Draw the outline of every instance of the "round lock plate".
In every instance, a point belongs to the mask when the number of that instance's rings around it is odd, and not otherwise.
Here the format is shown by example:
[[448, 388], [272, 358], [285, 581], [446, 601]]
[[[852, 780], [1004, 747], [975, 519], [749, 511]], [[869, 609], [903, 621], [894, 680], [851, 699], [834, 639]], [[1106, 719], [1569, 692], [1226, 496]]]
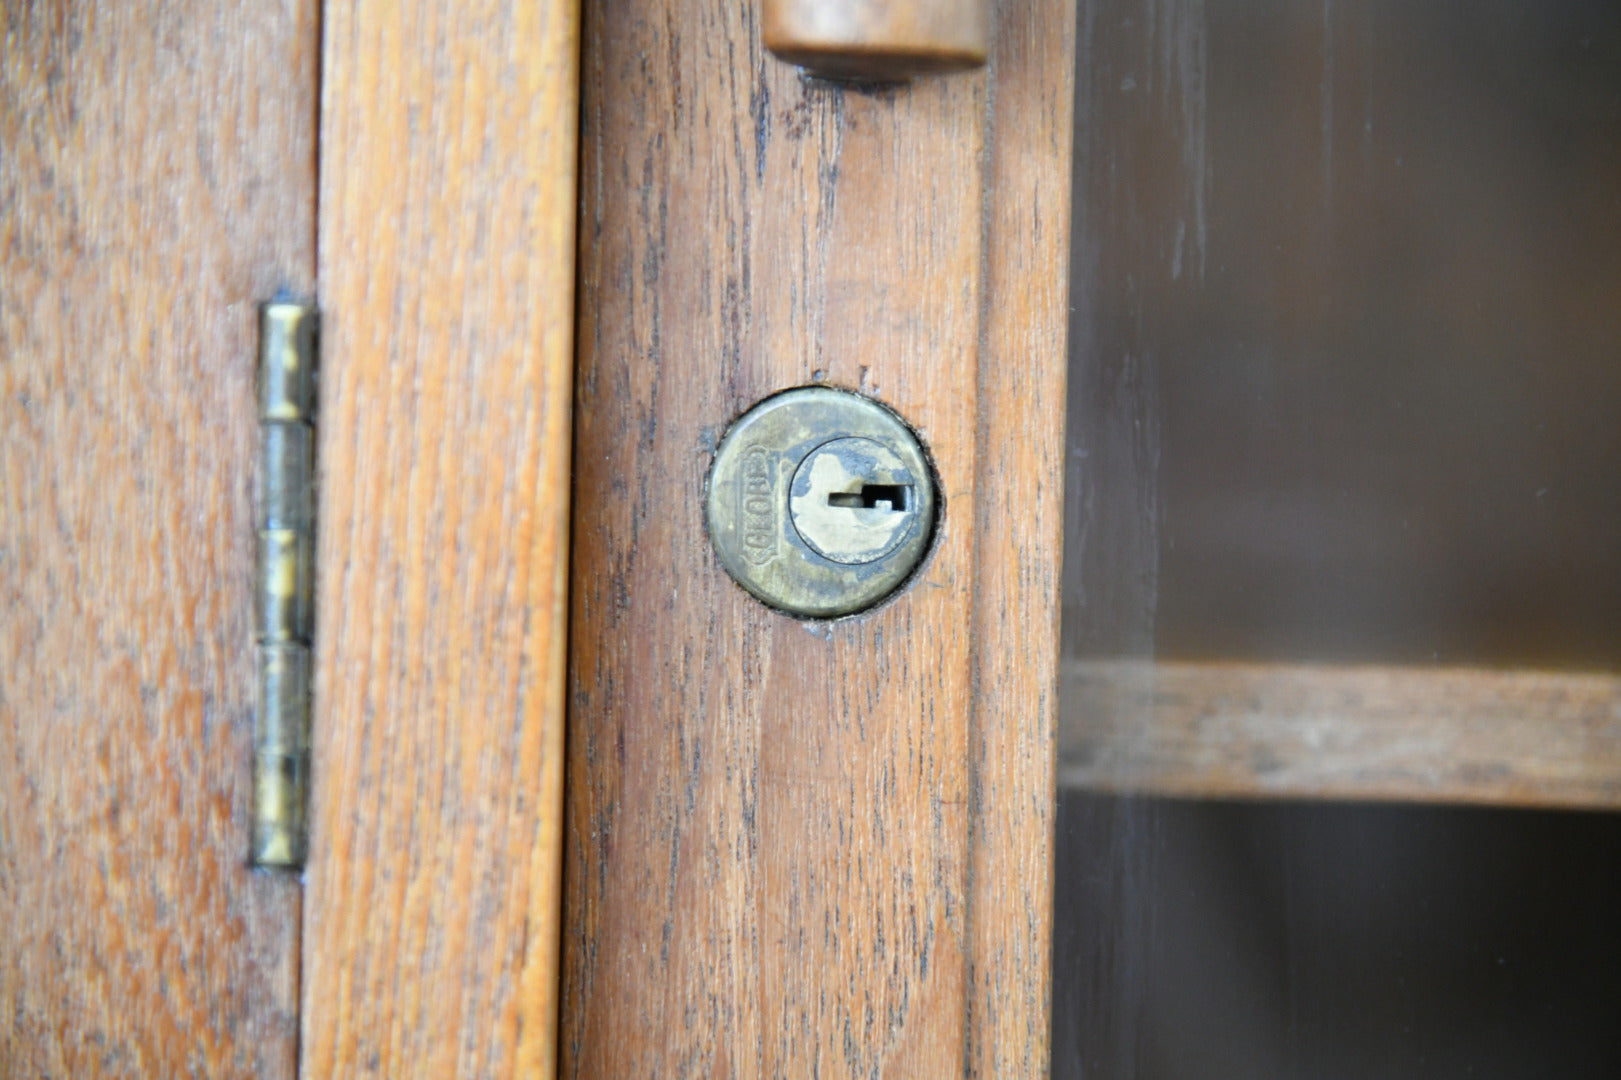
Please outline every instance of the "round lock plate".
[[831, 618], [858, 613], [883, 599], [906, 581], [926, 553], [933, 531], [936, 503], [933, 477], [925, 453], [908, 426], [884, 406], [856, 394], [824, 387], [790, 389], [758, 404], [735, 423], [720, 444], [708, 479], [705, 516], [721, 564], [741, 586], [759, 599], [786, 612], [804, 617]]

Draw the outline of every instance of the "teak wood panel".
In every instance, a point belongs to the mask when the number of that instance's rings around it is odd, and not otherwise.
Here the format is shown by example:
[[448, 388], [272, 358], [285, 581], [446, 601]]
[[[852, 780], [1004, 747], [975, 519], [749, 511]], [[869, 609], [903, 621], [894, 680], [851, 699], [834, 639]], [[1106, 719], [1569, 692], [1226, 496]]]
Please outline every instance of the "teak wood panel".
[[[865, 90], [810, 80], [763, 52], [750, 4], [604, 2], [588, 9], [583, 60], [580, 272], [562, 1053], [565, 1076], [1045, 1075], [1052, 771], [1073, 11], [1060, 2], [1010, 4], [997, 15], [991, 64], [980, 72]], [[766, 609], [733, 585], [713, 557], [702, 523], [703, 481], [716, 440], [743, 410], [773, 391], [814, 382], [855, 389], [895, 406], [932, 448], [945, 502], [935, 550], [915, 581], [894, 601], [849, 621], [801, 623]]]
[[578, 15], [574, 2], [375, 2], [328, 5], [323, 78], [320, 256], [323, 372], [312, 829], [304, 939], [303, 1077], [498, 1077], [550, 1075], [555, 1066], [569, 452], [573, 317]]
[[1065, 723], [1060, 735], [1060, 783], [1069, 788], [1198, 797], [1293, 797], [1621, 809], [1621, 677], [1600, 674], [1403, 667], [1071, 661], [1064, 666]]
[[0, 59], [0, 926], [0, 1069], [6, 1076], [292, 1078], [296, 1066], [299, 897], [297, 879], [248, 871], [252, 721], [256, 303], [284, 289], [307, 296], [313, 286], [318, 12], [315, 3], [218, 4], [181, 1], [143, 7], [52, 4], [6, 5]]

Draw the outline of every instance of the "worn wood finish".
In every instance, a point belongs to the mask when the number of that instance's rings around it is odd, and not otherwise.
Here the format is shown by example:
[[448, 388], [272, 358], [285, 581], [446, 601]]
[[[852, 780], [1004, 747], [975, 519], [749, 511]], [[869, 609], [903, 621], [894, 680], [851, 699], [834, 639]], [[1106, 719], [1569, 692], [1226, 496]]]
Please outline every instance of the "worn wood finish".
[[321, 244], [324, 364], [314, 773], [305, 942], [303, 1076], [490, 1077], [551, 1075], [555, 1062], [563, 680], [577, 105], [577, 6], [569, 0], [529, 3], [373, 2], [329, 6], [324, 73]]
[[[1056, 657], [1056, 514], [1069, 103], [1064, 4], [1021, 5], [998, 46], [995, 89], [984, 72], [864, 93], [812, 81], [760, 52], [749, 6], [668, 0], [595, 5], [587, 22], [583, 86], [582, 224], [562, 1054], [566, 1076], [950, 1076], [995, 1064], [1002, 1076], [1044, 1074], [1051, 711], [1042, 694]], [[715, 442], [732, 419], [773, 390], [818, 382], [860, 390], [895, 406], [933, 447], [945, 504], [936, 550], [907, 592], [872, 613], [836, 623], [801, 623], [768, 611], [733, 584], [714, 559], [702, 525], [703, 480]], [[1034, 508], [1016, 523], [995, 521], [1002, 502]], [[976, 505], [976, 487], [1000, 485], [994, 506]], [[976, 766], [979, 752], [1018, 756]], [[1010, 875], [997, 896], [987, 875]]]
[[252, 617], [256, 303], [284, 288], [308, 294], [314, 269], [317, 5], [293, 0], [272, 4], [6, 5], [0, 63], [0, 922], [0, 1072], [12, 1077], [125, 1076], [292, 1077], [296, 1065], [297, 880], [247, 870], [253, 689]]
[[1066, 663], [1063, 673], [1063, 721], [1060, 733], [1060, 784], [1068, 788], [1208, 797], [1275, 796], [1596, 808], [1621, 808], [1621, 676], [1447, 669], [1083, 661]]
[[973, 666], [974, 710], [969, 760], [973, 806], [970, 921], [970, 1074], [981, 1078], [1048, 1076], [1052, 831], [1062, 538], [1067, 309], [1075, 27], [1075, 6], [1007, 0], [998, 11], [991, 75], [997, 99], [988, 136], [988, 185], [976, 472]]
[[974, 67], [985, 63], [989, 48], [991, 0], [761, 0], [763, 41], [780, 58], [805, 67], [818, 74], [837, 78], [900, 79], [918, 74]]

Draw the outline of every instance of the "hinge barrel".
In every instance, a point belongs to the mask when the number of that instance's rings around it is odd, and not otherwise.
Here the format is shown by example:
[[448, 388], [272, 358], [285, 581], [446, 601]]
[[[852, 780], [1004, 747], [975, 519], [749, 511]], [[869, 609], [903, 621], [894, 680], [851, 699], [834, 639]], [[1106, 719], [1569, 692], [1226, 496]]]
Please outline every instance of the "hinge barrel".
[[302, 867], [305, 856], [313, 611], [313, 591], [316, 363], [316, 310], [308, 305], [278, 301], [261, 306], [258, 384], [261, 452], [255, 516], [258, 547], [256, 595], [257, 681], [253, 768], [254, 798], [250, 861], [257, 866], [290, 869]]

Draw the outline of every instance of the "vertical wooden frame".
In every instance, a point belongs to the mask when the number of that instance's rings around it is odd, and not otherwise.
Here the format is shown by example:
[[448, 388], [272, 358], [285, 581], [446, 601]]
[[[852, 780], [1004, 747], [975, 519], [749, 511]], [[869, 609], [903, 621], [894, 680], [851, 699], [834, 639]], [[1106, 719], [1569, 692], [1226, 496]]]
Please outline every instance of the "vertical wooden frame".
[[[1010, 4], [998, 13], [987, 71], [867, 90], [810, 80], [763, 53], [750, 6], [666, 1], [589, 8], [583, 61], [581, 287], [577, 387], [563, 1042], [565, 1075], [1043, 1075], [1046, 1065], [1053, 697], [1055, 690], [1073, 14], [1064, 3]], [[703, 478], [715, 441], [734, 417], [771, 391], [815, 382], [847, 387], [885, 400], [916, 426], [935, 454], [945, 507], [935, 551], [901, 596], [863, 617], [802, 624], [767, 610], [732, 584], [713, 558], [701, 521]]]
[[990, 74], [996, 97], [989, 113], [988, 194], [984, 215], [988, 251], [984, 269], [976, 494], [975, 713], [970, 755], [977, 809], [973, 839], [973, 978], [969, 1022], [969, 1075], [1046, 1077], [1048, 1071], [1055, 731], [1057, 714], [1067, 350], [1075, 4], [1002, 2], [997, 4]]
[[323, 317], [320, 545], [312, 822], [304, 942], [302, 1076], [549, 1076], [555, 1065], [563, 683], [573, 311], [578, 8], [571, 0], [385, 3], [365, 1], [326, 7], [320, 253]]

